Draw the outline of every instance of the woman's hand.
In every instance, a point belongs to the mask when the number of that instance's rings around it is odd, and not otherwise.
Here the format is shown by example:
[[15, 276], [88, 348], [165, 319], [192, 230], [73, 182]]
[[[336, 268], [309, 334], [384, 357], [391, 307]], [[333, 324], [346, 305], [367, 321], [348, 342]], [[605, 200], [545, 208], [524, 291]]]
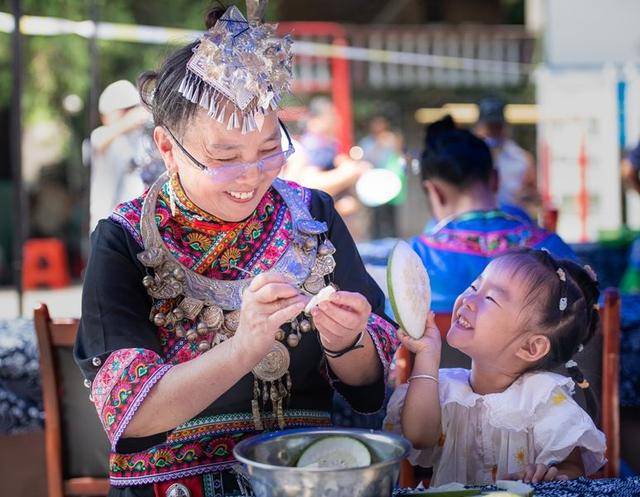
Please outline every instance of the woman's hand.
[[442, 342], [440, 330], [436, 326], [434, 313], [430, 311], [427, 321], [423, 337], [419, 339], [415, 339], [410, 336], [403, 330], [399, 328], [398, 335], [403, 346], [407, 348], [411, 352], [417, 355], [423, 356], [432, 356], [439, 361], [440, 359]]
[[568, 480], [570, 476], [561, 473], [557, 466], [549, 466], [542, 464], [528, 464], [524, 471], [510, 475], [508, 479], [515, 480], [521, 480], [526, 483], [539, 483], [545, 481], [545, 482], [557, 480]]
[[329, 299], [322, 302], [311, 312], [314, 324], [319, 333], [323, 347], [331, 351], [337, 351], [342, 350], [354, 344], [359, 334], [365, 332], [367, 323], [372, 310], [370, 304], [362, 294], [343, 291], [337, 291]]
[[268, 353], [273, 345], [277, 331], [284, 323], [289, 321], [302, 312], [309, 298], [301, 294], [299, 290], [283, 274], [272, 272], [266, 272], [256, 277], [243, 294], [239, 326], [233, 338], [234, 347], [239, 353], [239, 357], [246, 359], [255, 365]]

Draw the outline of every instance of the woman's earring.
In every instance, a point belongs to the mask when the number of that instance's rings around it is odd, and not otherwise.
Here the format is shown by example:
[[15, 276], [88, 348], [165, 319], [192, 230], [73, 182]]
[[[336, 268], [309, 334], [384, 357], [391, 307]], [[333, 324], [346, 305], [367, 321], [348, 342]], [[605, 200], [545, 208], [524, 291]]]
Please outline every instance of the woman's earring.
[[175, 192], [173, 188], [173, 182], [178, 179], [177, 178], [177, 172], [174, 172], [171, 176], [169, 184], [169, 203], [171, 213], [174, 218], [176, 214], [176, 207]]

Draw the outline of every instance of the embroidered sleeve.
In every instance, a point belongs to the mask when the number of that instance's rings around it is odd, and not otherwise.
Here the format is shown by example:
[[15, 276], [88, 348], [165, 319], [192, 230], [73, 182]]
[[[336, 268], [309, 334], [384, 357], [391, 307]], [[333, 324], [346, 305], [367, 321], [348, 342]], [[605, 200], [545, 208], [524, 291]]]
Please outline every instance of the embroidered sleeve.
[[399, 341], [397, 337], [397, 330], [392, 324], [376, 314], [372, 313], [369, 318], [366, 330], [369, 334], [375, 346], [383, 368], [385, 383], [388, 378], [389, 371], [394, 354], [399, 345]]
[[592, 474], [599, 470], [606, 462], [605, 456], [606, 442], [604, 434], [597, 429], [589, 415], [561, 388], [556, 388], [548, 401], [537, 410], [533, 428], [537, 464], [553, 465], [564, 461], [575, 448], [580, 448], [586, 475]]
[[153, 351], [137, 348], [119, 349], [110, 354], [97, 373], [92, 385], [92, 398], [103, 426], [111, 443], [111, 447], [114, 451], [118, 442], [135, 413], [153, 387], [172, 366], [166, 363]]
[[392, 359], [399, 342], [397, 337], [396, 328], [390, 323], [376, 314], [372, 313], [369, 318], [366, 330], [373, 342], [383, 369], [383, 376], [372, 385], [354, 387], [341, 382], [332, 371], [327, 361], [324, 362], [325, 366], [324, 372], [325, 376], [332, 387], [349, 405], [358, 414], [373, 414], [379, 412], [384, 406], [386, 384]]

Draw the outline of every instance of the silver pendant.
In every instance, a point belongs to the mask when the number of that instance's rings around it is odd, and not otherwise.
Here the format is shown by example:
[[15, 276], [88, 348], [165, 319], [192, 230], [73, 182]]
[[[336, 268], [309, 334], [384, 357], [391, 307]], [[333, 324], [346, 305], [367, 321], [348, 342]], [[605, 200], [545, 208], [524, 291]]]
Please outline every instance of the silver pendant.
[[221, 308], [217, 306], [207, 306], [204, 310], [202, 314], [202, 319], [206, 326], [212, 330], [216, 331], [220, 329], [224, 323], [225, 320], [223, 312]]
[[280, 379], [287, 373], [290, 363], [290, 356], [286, 346], [279, 342], [275, 342], [271, 350], [252, 371], [255, 376], [260, 380], [264, 382], [272, 382]]
[[158, 284], [147, 289], [150, 296], [157, 299], [166, 299], [175, 298], [179, 296], [183, 293], [183, 286], [180, 282], [171, 279], [167, 279], [158, 283]]
[[330, 274], [334, 271], [336, 266], [335, 259], [330, 255], [325, 256], [317, 258], [316, 263], [311, 273], [321, 276], [326, 276]]
[[318, 249], [318, 255], [322, 257], [327, 256], [331, 256], [336, 253], [336, 249], [335, 247], [331, 241], [327, 239], [322, 243]]
[[306, 235], [312, 236], [316, 236], [328, 232], [328, 227], [327, 223], [323, 221], [319, 221], [312, 219], [303, 219], [296, 222], [295, 226], [297, 231]]
[[178, 483], [174, 483], [166, 490], [165, 497], [191, 497], [191, 494], [188, 488], [182, 484]]
[[305, 290], [311, 294], [317, 294], [325, 285], [324, 277], [322, 276], [312, 274], [304, 283], [303, 286]]
[[185, 318], [190, 321], [194, 321], [204, 306], [204, 302], [198, 299], [190, 297], [186, 297], [180, 302], [179, 307], [183, 310]]

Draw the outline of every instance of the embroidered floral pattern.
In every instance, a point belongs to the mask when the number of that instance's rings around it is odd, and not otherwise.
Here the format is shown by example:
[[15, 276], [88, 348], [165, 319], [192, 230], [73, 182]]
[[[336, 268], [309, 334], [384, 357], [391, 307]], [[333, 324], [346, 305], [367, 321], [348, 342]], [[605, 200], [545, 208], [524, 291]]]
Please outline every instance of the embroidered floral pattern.
[[[255, 434], [255, 428], [250, 414], [241, 413], [208, 417], [197, 418], [176, 428], [169, 436], [166, 443], [152, 448], [143, 453], [124, 454], [112, 453], [110, 457], [111, 484], [115, 486], [129, 486], [173, 479], [225, 469], [237, 463], [233, 457], [233, 448], [241, 441]], [[284, 412], [287, 427], [315, 427], [330, 426], [330, 413], [317, 411], [293, 410]], [[270, 425], [277, 426], [277, 419], [271, 415], [265, 415], [263, 419]]]
[[393, 325], [381, 317], [376, 314], [372, 313], [369, 317], [367, 326], [367, 330], [373, 341], [384, 368], [385, 378], [387, 375], [394, 355], [400, 343], [397, 335], [397, 331]]
[[168, 370], [171, 366], [166, 364], [156, 353], [143, 349], [121, 349], [111, 354], [96, 375], [92, 387], [92, 397], [101, 421], [114, 450], [120, 437], [139, 406], [153, 386]]
[[515, 249], [519, 248], [536, 246], [549, 237], [550, 233], [533, 226], [527, 225], [510, 230], [486, 232], [458, 229], [452, 229], [444, 228], [433, 234], [425, 234], [420, 236], [420, 240], [427, 246], [437, 249], [455, 252], [494, 257]]

